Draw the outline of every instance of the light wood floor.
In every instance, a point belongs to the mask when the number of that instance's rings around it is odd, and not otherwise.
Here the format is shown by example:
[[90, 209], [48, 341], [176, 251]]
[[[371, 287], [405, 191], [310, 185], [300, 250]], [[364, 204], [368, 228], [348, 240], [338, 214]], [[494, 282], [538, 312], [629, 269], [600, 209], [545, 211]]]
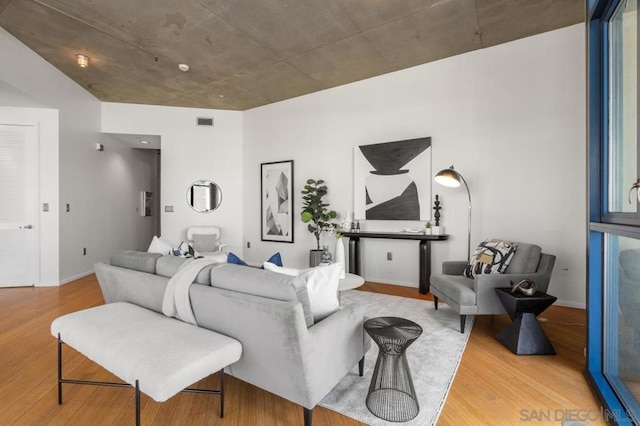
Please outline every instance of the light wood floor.
[[[560, 416], [576, 416], [580, 413], [595, 413], [599, 406], [584, 378], [585, 313], [581, 310], [551, 306], [542, 316], [549, 319], [543, 326], [558, 353], [554, 356], [516, 356], [495, 341], [494, 335], [511, 321], [506, 315], [477, 318], [460, 366], [439, 420], [438, 425], [466, 425], [559, 424]], [[64, 404], [58, 407], [56, 393], [56, 341], [49, 333], [50, 322], [60, 315], [104, 303], [94, 275], [60, 287], [50, 288], [18, 288], [0, 289], [0, 425], [134, 425], [134, 392], [128, 389], [73, 385], [64, 385]], [[181, 393], [161, 404], [142, 396], [142, 424], [167, 425], [302, 425], [302, 410], [299, 406], [227, 375], [225, 419], [218, 419], [219, 401], [217, 396]], [[65, 376], [88, 380], [118, 380], [98, 366], [70, 348], [65, 347]], [[357, 425], [361, 423], [318, 406], [314, 411], [314, 425]], [[367, 283], [360, 289], [409, 297], [431, 299], [418, 293], [417, 289], [379, 284]], [[200, 382], [203, 387], [216, 388], [219, 379], [215, 376]], [[599, 420], [588, 424], [606, 424]], [[433, 304], [425, 304], [427, 309], [432, 309]]]

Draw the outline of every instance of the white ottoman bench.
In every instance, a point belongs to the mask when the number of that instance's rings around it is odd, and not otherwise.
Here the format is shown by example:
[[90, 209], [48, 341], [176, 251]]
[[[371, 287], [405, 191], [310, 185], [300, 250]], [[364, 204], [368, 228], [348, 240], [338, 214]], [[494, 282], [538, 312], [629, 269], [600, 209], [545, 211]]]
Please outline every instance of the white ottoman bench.
[[[62, 383], [128, 387], [134, 387], [136, 391], [136, 424], [140, 425], [140, 391], [158, 402], [163, 402], [181, 391], [221, 394], [220, 417], [224, 416], [224, 368], [240, 359], [242, 348], [240, 342], [227, 336], [174, 319], [130, 303], [111, 303], [68, 314], [55, 319], [51, 325], [51, 334], [58, 339], [58, 403], [62, 404]], [[127, 383], [96, 382], [62, 378], [62, 343], [72, 347]], [[191, 389], [187, 387], [220, 370], [220, 390]]]

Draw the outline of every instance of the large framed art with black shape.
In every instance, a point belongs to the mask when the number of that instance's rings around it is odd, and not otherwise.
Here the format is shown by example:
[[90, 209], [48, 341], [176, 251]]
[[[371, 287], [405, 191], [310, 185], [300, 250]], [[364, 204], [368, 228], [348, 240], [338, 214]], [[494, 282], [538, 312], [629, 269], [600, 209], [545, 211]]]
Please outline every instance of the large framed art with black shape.
[[431, 137], [419, 138], [359, 146], [355, 148], [354, 157], [354, 207], [355, 219], [364, 220], [428, 220], [431, 216]]
[[293, 160], [265, 163], [261, 163], [261, 241], [269, 241], [294, 243], [293, 216]]

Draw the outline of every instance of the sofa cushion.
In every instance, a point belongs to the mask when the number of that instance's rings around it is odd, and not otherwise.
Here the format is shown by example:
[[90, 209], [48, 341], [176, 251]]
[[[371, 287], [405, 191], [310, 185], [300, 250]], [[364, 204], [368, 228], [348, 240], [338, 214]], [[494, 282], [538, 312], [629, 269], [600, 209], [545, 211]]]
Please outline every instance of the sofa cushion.
[[229, 263], [211, 269], [211, 286], [219, 288], [284, 301], [297, 300], [302, 306], [306, 324], [308, 328], [314, 324], [309, 298], [305, 281], [299, 277], [291, 276], [270, 272], [262, 269], [242, 266]]
[[[159, 258], [156, 263], [156, 274], [164, 277], [171, 278], [188, 258], [167, 255]], [[218, 265], [214, 263], [203, 268], [198, 274], [194, 282], [199, 284], [210, 285], [210, 272], [213, 267]]]
[[472, 279], [475, 275], [495, 273], [504, 273], [509, 265], [517, 248], [517, 244], [508, 241], [492, 239], [492, 240], [487, 239], [480, 243], [472, 256], [469, 264], [464, 270], [463, 275]]
[[162, 257], [162, 254], [156, 253], [150, 253], [131, 250], [123, 250], [115, 253], [110, 257], [110, 264], [116, 266], [154, 274], [156, 273], [156, 262], [158, 258]]
[[533, 244], [522, 243], [518, 242], [517, 245], [517, 249], [505, 273], [514, 274], [533, 273], [537, 271], [541, 253], [541, 247]]

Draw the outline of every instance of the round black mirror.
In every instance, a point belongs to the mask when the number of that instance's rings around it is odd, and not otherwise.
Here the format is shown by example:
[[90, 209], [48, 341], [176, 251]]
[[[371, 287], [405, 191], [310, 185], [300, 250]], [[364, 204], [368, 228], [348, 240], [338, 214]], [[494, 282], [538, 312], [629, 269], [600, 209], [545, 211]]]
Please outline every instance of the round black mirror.
[[207, 180], [198, 180], [191, 185], [188, 190], [186, 196], [188, 205], [197, 212], [202, 213], [207, 213], [215, 210], [220, 205], [222, 196], [220, 188], [214, 182]]

